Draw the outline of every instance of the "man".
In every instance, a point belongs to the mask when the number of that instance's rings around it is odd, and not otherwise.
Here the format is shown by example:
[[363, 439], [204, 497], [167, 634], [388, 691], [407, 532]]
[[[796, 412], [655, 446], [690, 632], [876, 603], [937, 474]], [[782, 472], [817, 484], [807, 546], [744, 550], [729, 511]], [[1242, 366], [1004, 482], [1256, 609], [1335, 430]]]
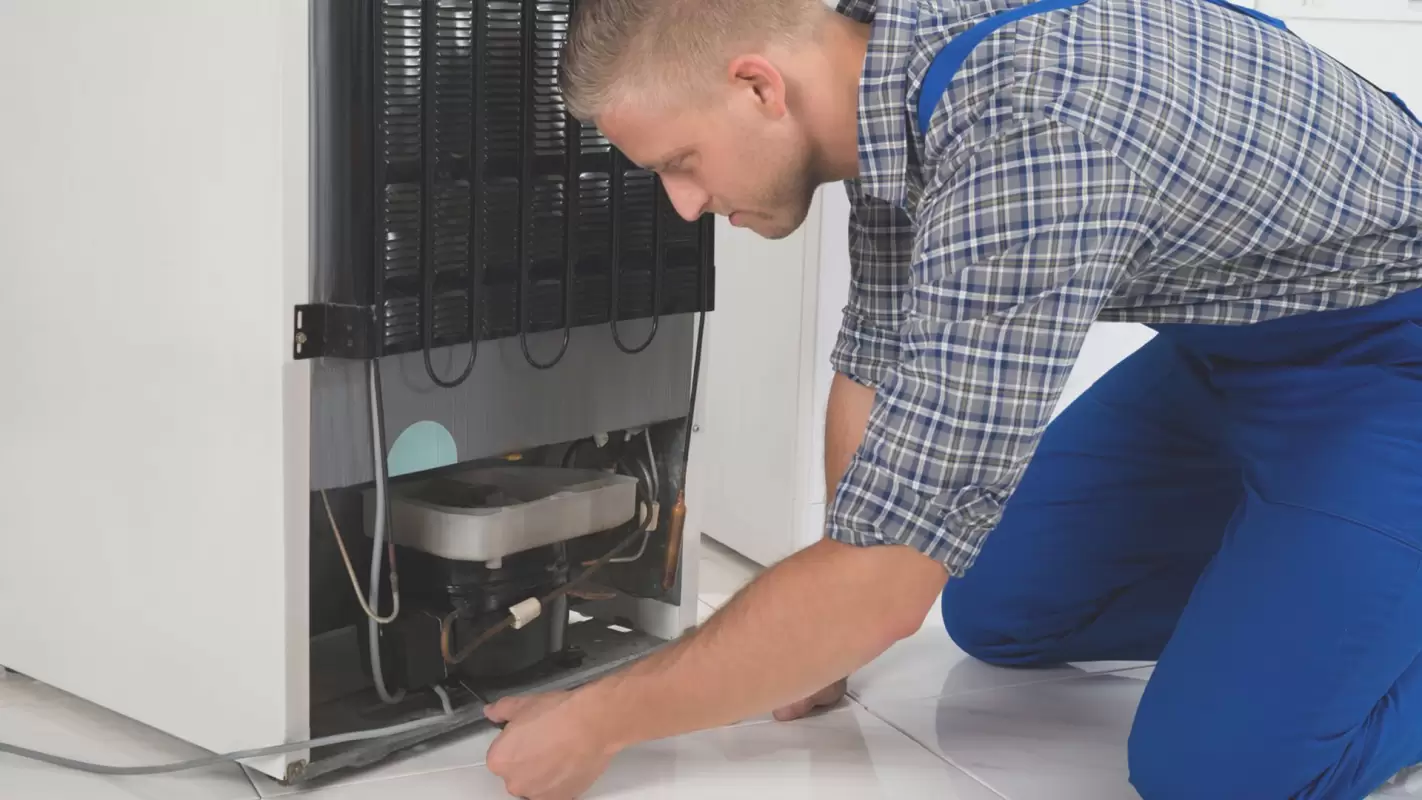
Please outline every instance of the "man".
[[[488, 758], [512, 794], [542, 800], [573, 797], [589, 787], [619, 750], [641, 741], [722, 725], [772, 709], [787, 719], [841, 698], [845, 677], [918, 628], [939, 593], [949, 634], [970, 654], [999, 665], [1159, 659], [1129, 740], [1130, 780], [1146, 800], [1360, 798], [1422, 756], [1422, 291], [1422, 126], [1377, 88], [1269, 21], [1208, 0], [970, 1], [844, 0], [837, 15], [813, 0], [582, 0], [566, 51], [563, 90], [572, 113], [593, 121], [631, 159], [657, 171], [683, 217], [714, 213], [771, 238], [799, 227], [817, 185], [845, 179], [851, 192], [853, 277], [826, 426], [827, 538], [767, 571], [699, 630], [636, 666], [578, 691], [498, 703], [490, 717], [507, 725]], [[1148, 322], [1160, 334], [1046, 426], [1090, 325], [1097, 320]]]

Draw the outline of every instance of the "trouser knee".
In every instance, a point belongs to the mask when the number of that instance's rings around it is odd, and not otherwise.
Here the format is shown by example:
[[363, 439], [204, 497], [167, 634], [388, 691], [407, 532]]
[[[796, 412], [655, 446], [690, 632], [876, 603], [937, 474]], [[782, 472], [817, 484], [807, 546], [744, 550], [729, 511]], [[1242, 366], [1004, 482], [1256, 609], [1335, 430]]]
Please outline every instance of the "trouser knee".
[[970, 583], [949, 581], [942, 597], [941, 610], [944, 626], [949, 636], [959, 648], [974, 659], [997, 666], [1036, 666], [1042, 663], [1047, 647], [1026, 637], [1020, 628], [1004, 618], [1000, 608], [974, 591]]

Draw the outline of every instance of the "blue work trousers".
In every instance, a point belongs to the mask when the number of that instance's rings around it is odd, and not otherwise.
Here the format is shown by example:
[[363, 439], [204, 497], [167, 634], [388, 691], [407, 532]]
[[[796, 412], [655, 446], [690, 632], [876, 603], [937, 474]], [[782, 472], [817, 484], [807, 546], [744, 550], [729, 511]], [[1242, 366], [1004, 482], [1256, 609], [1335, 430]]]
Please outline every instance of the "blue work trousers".
[[1001, 522], [966, 577], [948, 581], [941, 608], [949, 634], [969, 654], [994, 664], [1022, 667], [1107, 660], [1159, 660], [1134, 721], [1129, 743], [1130, 780], [1145, 800], [1358, 800], [1422, 757], [1422, 322], [1422, 291], [1412, 291], [1366, 309], [1310, 314], [1246, 327], [1158, 326], [1158, 337], [1112, 370], [1051, 424]]

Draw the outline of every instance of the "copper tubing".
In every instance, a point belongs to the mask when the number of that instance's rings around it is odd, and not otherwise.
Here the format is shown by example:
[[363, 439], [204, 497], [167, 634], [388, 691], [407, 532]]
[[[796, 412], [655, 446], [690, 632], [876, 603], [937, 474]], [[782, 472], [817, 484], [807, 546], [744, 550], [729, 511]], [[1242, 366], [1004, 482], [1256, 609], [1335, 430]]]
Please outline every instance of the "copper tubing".
[[586, 601], [604, 601], [616, 599], [619, 595], [613, 591], [595, 591], [588, 590], [568, 592], [568, 597]]
[[680, 490], [671, 512], [668, 527], [668, 539], [662, 581], [662, 587], [664, 591], [670, 591], [676, 584], [680, 564], [683, 539], [683, 531], [686, 513], [684, 490]]
[[[450, 634], [453, 623], [458, 616], [458, 612], [454, 611], [445, 617], [441, 629], [441, 652], [446, 665], [454, 666], [468, 659], [473, 653], [498, 634], [513, 626], [514, 620], [513, 616], [505, 616], [501, 620], [482, 632], [473, 640], [466, 645], [457, 653], [450, 653]], [[549, 595], [550, 600], [554, 595]]]
[[445, 664], [454, 664], [450, 641], [452, 625], [458, 614], [458, 611], [452, 611], [441, 619], [440, 632], [440, 650]]

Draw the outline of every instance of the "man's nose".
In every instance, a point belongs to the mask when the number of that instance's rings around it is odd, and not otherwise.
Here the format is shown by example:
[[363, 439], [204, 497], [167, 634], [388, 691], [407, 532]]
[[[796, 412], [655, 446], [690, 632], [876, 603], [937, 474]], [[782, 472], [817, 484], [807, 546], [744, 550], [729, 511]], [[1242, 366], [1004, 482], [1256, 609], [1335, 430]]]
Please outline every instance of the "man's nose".
[[694, 222], [707, 212], [707, 207], [709, 203], [709, 195], [698, 187], [695, 183], [684, 178], [663, 176], [663, 184], [668, 196], [678, 214], [684, 219], [690, 222]]

